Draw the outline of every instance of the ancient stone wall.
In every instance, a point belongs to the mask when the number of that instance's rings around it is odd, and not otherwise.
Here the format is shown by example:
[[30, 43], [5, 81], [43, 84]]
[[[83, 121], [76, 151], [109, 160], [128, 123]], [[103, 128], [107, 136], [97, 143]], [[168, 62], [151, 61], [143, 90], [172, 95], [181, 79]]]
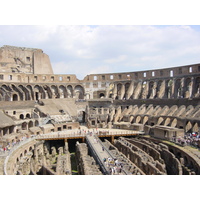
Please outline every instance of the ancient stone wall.
[[42, 50], [41, 49], [27, 48], [23, 47], [19, 47], [4, 45], [6, 46], [1, 47], [0, 50], [0, 72], [18, 73], [22, 73], [47, 74], [53, 74], [53, 72], [50, 61], [48, 55], [44, 54]]
[[79, 174], [84, 175], [102, 175], [102, 171], [101, 173], [99, 166], [96, 163], [93, 157], [89, 156], [88, 153], [88, 148], [86, 143], [78, 143], [77, 141], [76, 146], [76, 159], [78, 164], [77, 165], [78, 170]]
[[118, 149], [120, 151], [127, 157], [138, 167], [146, 174], [158, 174], [156, 175], [166, 174], [166, 171], [164, 167], [161, 167], [161, 164], [157, 169], [158, 163], [159, 162], [155, 162], [154, 159], [141, 149], [140, 149], [123, 138], [119, 138], [121, 139], [115, 141], [115, 145]]

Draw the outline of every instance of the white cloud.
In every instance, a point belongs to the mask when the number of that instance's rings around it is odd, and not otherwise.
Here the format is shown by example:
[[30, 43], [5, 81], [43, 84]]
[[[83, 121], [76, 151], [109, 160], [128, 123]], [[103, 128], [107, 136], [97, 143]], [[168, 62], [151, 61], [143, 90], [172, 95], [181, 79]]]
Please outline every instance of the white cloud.
[[149, 26], [97, 26], [93, 27], [89, 26], [0, 26], [0, 45], [2, 46], [7, 44], [9, 45], [31, 47], [43, 49], [44, 52], [49, 55], [55, 74], [76, 74], [79, 79], [91, 73], [111, 73], [118, 72], [147, 70], [153, 68], [171, 67], [191, 64], [200, 62], [199, 56], [200, 54], [200, 29], [193, 26]]
[[106, 63], [112, 64], [110, 63], [116, 63], [124, 61], [127, 57], [126, 55], [121, 55], [115, 58], [107, 59], [103, 61]]

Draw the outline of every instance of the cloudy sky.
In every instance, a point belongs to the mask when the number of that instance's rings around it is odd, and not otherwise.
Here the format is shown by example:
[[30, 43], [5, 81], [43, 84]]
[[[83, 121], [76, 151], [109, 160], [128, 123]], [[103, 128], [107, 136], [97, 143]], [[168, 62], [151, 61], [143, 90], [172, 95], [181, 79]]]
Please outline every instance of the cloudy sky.
[[125, 72], [145, 70], [152, 69], [169, 67], [200, 63], [200, 26], [195, 26], [183, 25], [179, 26], [175, 25], [169, 26], [135, 25], [131, 26], [121, 25], [98, 25], [100, 26], [76, 25], [72, 26], [66, 25], [55, 26], [57, 25], [44, 26], [40, 25], [36, 26], [32, 25], [0, 25], [0, 46], [9, 45], [24, 47], [42, 48], [45, 54], [49, 55], [52, 65], [55, 74], [76, 74], [79, 79], [83, 79], [87, 74], [102, 73]]

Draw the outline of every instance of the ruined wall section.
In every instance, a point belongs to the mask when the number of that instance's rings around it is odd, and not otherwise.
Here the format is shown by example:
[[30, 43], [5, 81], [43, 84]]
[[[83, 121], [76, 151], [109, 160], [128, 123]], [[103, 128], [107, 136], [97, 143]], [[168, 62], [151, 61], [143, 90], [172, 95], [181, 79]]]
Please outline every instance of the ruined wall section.
[[121, 152], [113, 145], [107, 140], [105, 138], [104, 144], [110, 152], [119, 163], [123, 166], [123, 170], [122, 170], [124, 174], [128, 175], [132, 174], [133, 175], [145, 175], [145, 173], [138, 167], [132, 162]]
[[39, 74], [53, 74], [53, 72], [51, 64], [48, 55], [44, 54], [42, 50], [40, 49], [33, 48], [19, 47], [4, 45], [4, 46], [0, 48], [0, 72], [18, 73]]
[[125, 138], [120, 137], [119, 139], [115, 141], [115, 145], [118, 149], [121, 152], [127, 157], [138, 167], [146, 174], [149, 175], [154, 174], [161, 175], [166, 174], [166, 171], [159, 162], [154, 160], [152, 157], [142, 150], [136, 146], [127, 141]]
[[84, 175], [102, 175], [102, 171], [101, 173], [99, 166], [96, 163], [93, 157], [89, 156], [88, 153], [88, 148], [86, 144], [87, 143], [78, 143], [77, 141], [76, 146], [76, 159], [78, 164], [77, 166], [79, 174]]

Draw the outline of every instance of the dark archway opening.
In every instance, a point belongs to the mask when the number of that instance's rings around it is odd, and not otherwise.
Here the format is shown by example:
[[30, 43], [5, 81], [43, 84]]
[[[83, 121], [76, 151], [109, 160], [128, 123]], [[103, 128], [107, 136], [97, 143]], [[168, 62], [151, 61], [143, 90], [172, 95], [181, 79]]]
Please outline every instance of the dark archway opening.
[[105, 98], [105, 94], [104, 93], [100, 93], [99, 96], [99, 98]]
[[17, 94], [14, 94], [13, 97], [13, 101], [18, 101], [18, 97]]

